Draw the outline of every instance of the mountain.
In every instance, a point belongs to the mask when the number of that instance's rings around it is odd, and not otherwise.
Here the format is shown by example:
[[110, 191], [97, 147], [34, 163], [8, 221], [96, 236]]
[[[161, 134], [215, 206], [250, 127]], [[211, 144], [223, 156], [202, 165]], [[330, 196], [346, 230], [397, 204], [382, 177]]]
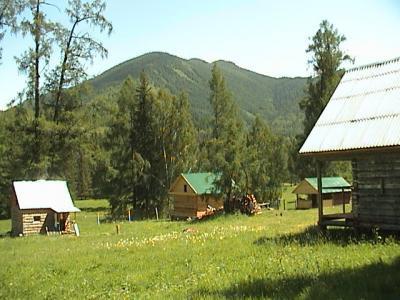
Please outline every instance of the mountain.
[[[249, 121], [257, 114], [264, 118], [273, 130], [280, 133], [291, 134], [299, 133], [302, 127], [301, 123], [302, 115], [299, 109], [298, 102], [303, 95], [307, 78], [276, 78], [263, 75], [242, 68], [229, 61], [215, 61], [223, 73], [228, 87], [239, 107], [245, 120]], [[209, 102], [209, 80], [211, 76], [212, 64], [196, 58], [187, 60], [163, 52], [152, 52], [132, 59], [115, 66], [94, 78], [90, 81], [95, 91], [102, 92], [108, 88], [120, 85], [127, 76], [138, 78], [141, 71], [145, 70], [153, 86], [166, 88], [175, 94], [184, 91], [188, 93], [195, 122], [201, 128], [211, 116], [211, 108]]]

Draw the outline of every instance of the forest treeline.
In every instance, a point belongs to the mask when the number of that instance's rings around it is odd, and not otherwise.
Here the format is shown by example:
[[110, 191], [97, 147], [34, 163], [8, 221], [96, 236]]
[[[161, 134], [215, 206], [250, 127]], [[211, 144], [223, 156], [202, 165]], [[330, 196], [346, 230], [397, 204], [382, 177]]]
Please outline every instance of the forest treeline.
[[[307, 84], [306, 96], [299, 100], [301, 110], [305, 113], [303, 134], [296, 137], [283, 136], [271, 131], [260, 115], [245, 121], [218, 65], [214, 64], [209, 77], [209, 94], [207, 101], [211, 107], [211, 115], [199, 126], [194, 123], [188, 97], [184, 90], [175, 93], [155, 85], [143, 69], [139, 78], [127, 77], [119, 89], [111, 89], [98, 94], [86, 80], [85, 63], [99, 56], [106, 57], [107, 51], [100, 42], [91, 35], [82, 24], [88, 24], [102, 32], [111, 33], [112, 25], [104, 16], [105, 2], [101, 0], [88, 1], [74, 0], [68, 1], [65, 13], [71, 23], [66, 24], [48, 19], [44, 12], [49, 3], [41, 1], [0, 1], [0, 37], [8, 33], [20, 34], [32, 40], [29, 48], [16, 60], [18, 68], [27, 75], [27, 85], [17, 102], [0, 116], [0, 215], [7, 216], [11, 184], [13, 180], [66, 179], [75, 198], [109, 198], [113, 214], [118, 215], [128, 207], [132, 207], [147, 217], [152, 217], [155, 208], [167, 212], [170, 206], [168, 190], [175, 178], [182, 172], [213, 172], [221, 175], [216, 185], [227, 200], [236, 195], [253, 193], [260, 202], [280, 198], [282, 182], [294, 182], [301, 177], [314, 175], [314, 162], [298, 157], [297, 152], [337, 85], [343, 72], [340, 68], [342, 62], [350, 58], [339, 49], [344, 37], [327, 21], [322, 22], [308, 49], [315, 75]], [[326, 174], [349, 174], [347, 164], [330, 164], [325, 166]], [[58, 63], [49, 65], [56, 52], [59, 58]], [[226, 200], [225, 211], [231, 210]]]
[[288, 159], [289, 139], [274, 135], [263, 120], [257, 116], [250, 128], [246, 127], [227, 87], [222, 73], [215, 64], [210, 77], [210, 101], [214, 114], [206, 129], [200, 129], [194, 126], [187, 95], [183, 92], [176, 96], [167, 90], [153, 86], [143, 71], [138, 81], [128, 77], [118, 92], [111, 95], [98, 95], [96, 101], [81, 105], [79, 99], [91, 93], [91, 89], [84, 85], [66, 90], [64, 98], [70, 102], [71, 111], [62, 111], [63, 118], [56, 124], [49, 118], [52, 110], [45, 107], [42, 111], [44, 116], [40, 124], [40, 160], [37, 165], [33, 160], [34, 134], [32, 128], [34, 121], [34, 111], [29, 103], [22, 103], [2, 113], [0, 128], [1, 146], [1, 179], [3, 214], [7, 214], [7, 203], [12, 180], [57, 179], [66, 179], [75, 198], [108, 198], [116, 215], [130, 206], [152, 216], [155, 206], [160, 210], [169, 208], [168, 188], [180, 173], [201, 171], [222, 173], [221, 180], [218, 184], [226, 195], [253, 193], [261, 200], [279, 197], [282, 182], [288, 179]]

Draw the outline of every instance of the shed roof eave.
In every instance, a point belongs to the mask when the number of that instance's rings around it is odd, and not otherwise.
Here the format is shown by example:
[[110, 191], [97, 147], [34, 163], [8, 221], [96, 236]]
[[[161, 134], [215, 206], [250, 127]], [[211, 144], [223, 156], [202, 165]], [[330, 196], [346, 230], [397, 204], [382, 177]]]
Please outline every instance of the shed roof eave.
[[58, 209], [50, 208], [57, 213], [69, 213], [76, 212], [80, 212], [82, 211], [78, 208], [74, 207], [72, 208], [65, 210], [67, 209]]
[[329, 160], [351, 160], [357, 158], [369, 157], [378, 154], [385, 154], [400, 155], [400, 145], [393, 146], [384, 147], [364, 148], [355, 149], [339, 150], [330, 151], [308, 152], [299, 152], [299, 155], [303, 157], [310, 157], [318, 159]]
[[20, 209], [18, 210], [24, 211], [41, 210], [51, 210], [55, 212], [56, 213], [68, 213], [77, 212], [81, 212], [81, 210], [79, 208], [75, 207], [68, 209], [60, 209], [48, 207], [38, 207], [34, 208], [26, 208]]

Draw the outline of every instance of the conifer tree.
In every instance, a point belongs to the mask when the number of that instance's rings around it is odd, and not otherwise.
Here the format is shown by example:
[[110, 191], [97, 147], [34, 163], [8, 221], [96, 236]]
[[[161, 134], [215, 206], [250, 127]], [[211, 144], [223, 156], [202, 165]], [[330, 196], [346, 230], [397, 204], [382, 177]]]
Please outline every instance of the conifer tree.
[[[303, 121], [304, 129], [303, 134], [298, 136], [298, 148], [302, 145], [316, 122], [337, 86], [343, 74], [343, 70], [339, 69], [344, 61], [351, 61], [350, 57], [342, 51], [341, 46], [346, 39], [344, 35], [339, 34], [338, 30], [331, 24], [327, 20], [322, 20], [320, 27], [316, 33], [312, 38], [312, 42], [308, 47], [306, 52], [312, 54], [309, 63], [313, 68], [316, 77], [310, 79], [307, 86], [306, 95], [300, 103], [300, 107], [304, 112], [305, 116]], [[297, 170], [301, 178], [315, 174], [313, 160], [301, 158], [297, 160]]]
[[33, 154], [27, 154], [33, 158], [29, 163], [29, 167], [32, 171], [30, 176], [34, 178], [39, 178], [45, 176], [46, 170], [45, 154], [47, 150], [43, 144], [46, 140], [45, 135], [46, 120], [42, 115], [42, 96], [44, 93], [44, 84], [42, 78], [46, 71], [51, 58], [55, 30], [60, 25], [49, 20], [44, 12], [44, 7], [50, 4], [42, 0], [26, 1], [24, 6], [28, 11], [18, 27], [24, 36], [28, 35], [32, 37], [33, 41], [33, 46], [26, 50], [20, 57], [16, 59], [17, 65], [20, 71], [27, 74], [28, 80], [27, 79], [26, 99], [33, 104], [34, 110], [34, 117], [31, 126], [30, 134], [33, 134], [32, 142], [26, 151]]
[[154, 175], [158, 169], [159, 165], [157, 163], [160, 159], [159, 151], [158, 151], [156, 143], [157, 142], [155, 128], [155, 123], [157, 116], [154, 114], [155, 110], [155, 101], [154, 96], [151, 92], [150, 84], [147, 76], [144, 71], [142, 71], [139, 80], [139, 85], [136, 90], [136, 95], [137, 107], [133, 121], [134, 131], [135, 151], [140, 157], [143, 163], [147, 168], [147, 172], [143, 172], [135, 191], [136, 202], [140, 202], [141, 207], [145, 209], [146, 215], [149, 218], [152, 202], [157, 201], [159, 193], [160, 179]]
[[240, 119], [237, 106], [233, 101], [230, 93], [226, 87], [224, 78], [216, 64], [214, 64], [212, 70], [212, 75], [209, 83], [210, 87], [210, 102], [213, 109], [212, 132], [212, 137], [208, 144], [208, 159], [213, 171], [220, 174], [220, 178], [216, 183], [217, 189], [224, 195], [225, 199], [224, 209], [228, 212], [232, 211], [231, 199], [236, 194], [241, 194], [245, 189], [245, 177], [242, 164], [245, 147], [245, 139], [243, 125]]
[[159, 132], [157, 139], [161, 153], [162, 161], [159, 170], [165, 171], [157, 176], [162, 179], [162, 183], [160, 193], [160, 199], [166, 198], [168, 190], [174, 180], [180, 173], [189, 171], [196, 165], [197, 145], [196, 133], [191, 116], [188, 97], [185, 93], [180, 93], [178, 96], [172, 95], [166, 90], [160, 90], [157, 95], [157, 109], [156, 132]]
[[110, 187], [111, 203], [114, 213], [120, 213], [128, 204], [132, 203], [135, 209], [144, 211], [146, 217], [153, 216], [155, 207], [161, 212], [166, 205], [167, 193], [171, 183], [179, 173], [189, 169], [191, 165], [195, 163], [196, 147], [195, 131], [189, 110], [188, 100], [186, 94], [173, 95], [167, 90], [159, 89], [157, 93], [153, 93], [146, 75], [143, 71], [136, 89], [131, 78], [124, 82], [119, 95], [117, 111], [110, 124], [110, 131], [108, 137], [108, 147], [111, 153], [111, 173]]
[[132, 79], [129, 76], [122, 85], [117, 100], [117, 111], [115, 115], [111, 120], [109, 128], [110, 128], [107, 138], [107, 146], [111, 153], [111, 165], [109, 184], [110, 203], [114, 214], [119, 214], [126, 209], [127, 205], [132, 204], [135, 208], [135, 189], [137, 184], [136, 161], [134, 134], [135, 134], [134, 123], [136, 108], [135, 85]]
[[246, 167], [243, 169], [246, 175], [246, 187], [248, 193], [252, 193], [256, 196], [257, 200], [263, 202], [268, 201], [272, 202], [276, 201], [280, 198], [282, 190], [281, 188], [287, 171], [287, 152], [282, 138], [273, 134], [263, 120], [257, 115], [248, 134], [247, 141], [247, 151], [244, 160]]
[[272, 135], [265, 123], [257, 116], [254, 121], [247, 138], [247, 157], [245, 158], [246, 166], [244, 170], [246, 177], [246, 188], [248, 193], [253, 193], [259, 201], [265, 201], [270, 200], [269, 197], [267, 185], [271, 178], [271, 167], [274, 163], [274, 160], [272, 156]]

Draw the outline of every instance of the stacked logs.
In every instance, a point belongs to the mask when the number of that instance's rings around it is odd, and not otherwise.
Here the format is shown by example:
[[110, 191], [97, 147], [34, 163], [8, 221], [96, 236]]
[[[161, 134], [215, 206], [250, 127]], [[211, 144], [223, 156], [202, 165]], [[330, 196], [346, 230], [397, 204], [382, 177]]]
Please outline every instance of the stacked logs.
[[239, 200], [239, 208], [242, 214], [243, 213], [249, 215], [253, 215], [261, 213], [261, 208], [257, 202], [257, 201], [254, 195], [252, 194], [247, 194], [249, 195], [245, 195], [240, 199]]

